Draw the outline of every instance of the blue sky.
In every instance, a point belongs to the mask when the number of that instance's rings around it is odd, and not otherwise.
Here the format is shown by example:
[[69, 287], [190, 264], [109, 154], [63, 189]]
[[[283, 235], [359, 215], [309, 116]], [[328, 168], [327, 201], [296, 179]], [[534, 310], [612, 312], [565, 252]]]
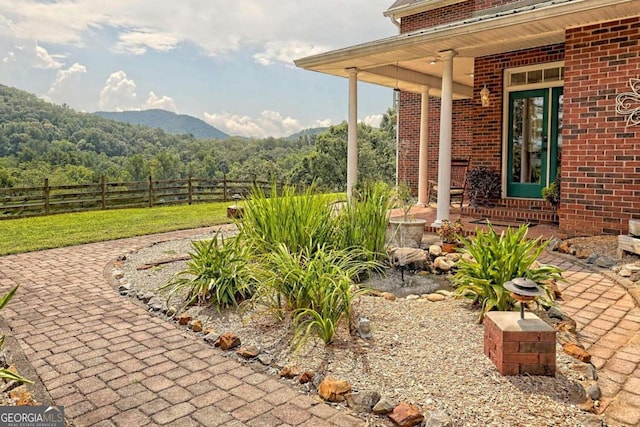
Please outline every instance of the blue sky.
[[[90, 112], [160, 108], [200, 118], [230, 134], [257, 137], [289, 135], [305, 128], [339, 123], [347, 118], [348, 80], [294, 68], [293, 59], [396, 34], [398, 29], [381, 13], [392, 4], [392, 0], [276, 0], [104, 0], [0, 0], [0, 84], [17, 87], [59, 104], [65, 103], [78, 110]], [[392, 90], [361, 83], [359, 87], [359, 119], [374, 125], [391, 104]]]

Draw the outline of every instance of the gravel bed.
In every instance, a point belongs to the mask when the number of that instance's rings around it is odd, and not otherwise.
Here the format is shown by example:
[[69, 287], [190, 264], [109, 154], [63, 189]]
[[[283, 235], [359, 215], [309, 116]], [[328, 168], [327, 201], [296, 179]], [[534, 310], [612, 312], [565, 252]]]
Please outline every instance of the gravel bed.
[[[442, 411], [448, 415], [456, 426], [582, 426], [596, 421], [592, 415], [582, 411], [576, 406], [584, 401], [584, 389], [580, 386], [577, 373], [568, 367], [576, 361], [564, 354], [558, 345], [556, 377], [521, 376], [503, 377], [483, 352], [483, 326], [476, 323], [478, 312], [470, 308], [468, 302], [449, 298], [444, 301], [432, 302], [423, 299], [409, 300], [402, 298], [392, 301], [380, 297], [364, 296], [355, 302], [355, 317], [367, 317], [371, 322], [374, 338], [366, 340], [351, 336], [342, 325], [333, 344], [326, 347], [320, 342], [312, 340], [297, 353], [292, 353], [289, 346], [290, 334], [286, 326], [263, 313], [247, 310], [240, 315], [237, 310], [218, 310], [204, 307], [190, 307], [187, 312], [218, 333], [233, 332], [241, 338], [243, 345], [257, 345], [262, 351], [264, 364], [257, 361], [249, 363], [257, 369], [277, 374], [283, 366], [294, 366], [317, 373], [316, 378], [330, 374], [349, 381], [355, 391], [374, 390], [385, 396], [417, 405], [425, 414]], [[174, 262], [138, 272], [137, 267], [149, 262], [190, 252], [190, 240], [176, 240], [149, 246], [128, 255], [119, 269], [135, 291], [158, 293], [158, 288], [167, 282], [177, 272], [185, 268], [185, 262]], [[368, 415], [369, 425], [391, 425], [386, 417]], [[312, 391], [313, 385], [296, 385]], [[240, 358], [232, 352], [226, 352], [229, 357]], [[179, 307], [178, 299], [168, 303]], [[223, 234], [230, 236], [234, 231], [226, 230]], [[436, 279], [443, 287], [442, 277]], [[397, 276], [390, 276], [389, 280], [397, 280]], [[210, 234], [200, 238], [211, 238]]]

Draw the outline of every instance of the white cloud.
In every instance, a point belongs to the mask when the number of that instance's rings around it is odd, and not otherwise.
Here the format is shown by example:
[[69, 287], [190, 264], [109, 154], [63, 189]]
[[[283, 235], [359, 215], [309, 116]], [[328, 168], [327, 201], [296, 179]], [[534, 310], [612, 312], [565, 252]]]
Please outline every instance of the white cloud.
[[288, 64], [289, 66], [293, 66], [293, 60], [302, 57], [321, 53], [327, 51], [329, 47], [323, 46], [315, 46], [309, 43], [297, 41], [286, 41], [282, 42], [267, 42], [264, 47], [264, 51], [258, 53], [253, 56], [255, 62], [259, 64], [267, 66], [277, 62]]
[[2, 59], [2, 62], [5, 63], [15, 62], [16, 61], [15, 54], [12, 50], [11, 52], [8, 52], [7, 56]]
[[129, 53], [137, 55], [145, 54], [148, 49], [160, 51], [169, 51], [176, 47], [179, 42], [178, 38], [171, 34], [164, 32], [159, 32], [151, 30], [132, 31], [120, 34], [118, 43], [113, 47], [113, 51], [119, 53]]
[[247, 116], [235, 115], [227, 112], [217, 113], [204, 113], [204, 120], [213, 126], [218, 128], [227, 133], [240, 136], [262, 138], [271, 136], [274, 137], [281, 137], [290, 135], [310, 126], [304, 126], [296, 119], [289, 116], [284, 117], [278, 112], [266, 110], [262, 112], [258, 117], [254, 118]]
[[379, 127], [382, 120], [383, 115], [381, 114], [378, 114], [374, 115], [369, 115], [362, 119], [362, 122], [370, 126], [378, 128]]
[[190, 43], [201, 48], [207, 55], [219, 55], [240, 49], [244, 46], [258, 47], [257, 61], [270, 62], [288, 60], [294, 55], [312, 53], [331, 47], [337, 47], [365, 41], [372, 38], [395, 34], [397, 29], [380, 13], [389, 6], [389, 0], [324, 0], [320, 2], [301, 2], [297, 0], [238, 0], [231, 2], [224, 0], [156, 0], [150, 8], [148, 0], [112, 0], [98, 4], [93, 0], [77, 0], [60, 2], [25, 0], [17, 8], [15, 0], [0, 0], [0, 32], [7, 33], [20, 40], [38, 40], [47, 44], [83, 46], [94, 29], [110, 29], [118, 32], [118, 41], [113, 48], [120, 52], [141, 53], [149, 49], [164, 51], [172, 49], [179, 43]]
[[142, 107], [143, 110], [150, 109], [161, 109], [177, 113], [177, 109], [175, 103], [173, 99], [167, 96], [157, 97], [153, 91], [151, 91], [147, 100]]
[[134, 81], [129, 79], [124, 71], [120, 70], [111, 74], [107, 80], [105, 85], [101, 91], [98, 104], [100, 108], [109, 111], [120, 111], [134, 109], [136, 104], [136, 85]]
[[45, 97], [42, 97], [51, 102], [56, 102], [60, 103], [69, 102], [69, 100], [74, 98], [74, 94], [82, 94], [80, 83], [83, 74], [86, 74], [87, 70], [85, 66], [78, 63], [75, 63], [67, 69], [58, 70], [56, 76], [55, 80], [50, 87]]
[[58, 61], [56, 58], [62, 58], [65, 56], [59, 55], [50, 55], [47, 50], [43, 47], [36, 44], [35, 49], [38, 60], [36, 64], [36, 68], [49, 69], [56, 69], [61, 68], [64, 64]]

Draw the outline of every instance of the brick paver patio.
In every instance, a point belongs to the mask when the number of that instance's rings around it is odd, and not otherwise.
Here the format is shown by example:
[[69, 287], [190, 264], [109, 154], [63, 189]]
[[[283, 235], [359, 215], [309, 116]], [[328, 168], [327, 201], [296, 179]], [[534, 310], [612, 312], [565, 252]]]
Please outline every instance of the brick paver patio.
[[566, 271], [562, 274], [567, 281], [559, 284], [565, 300], [560, 302], [560, 307], [577, 322], [580, 340], [592, 356], [592, 363], [597, 369], [599, 378], [598, 382], [602, 390], [606, 412], [607, 421], [610, 426], [640, 426], [640, 310], [625, 289], [604, 275], [553, 255], [545, 255], [544, 262], [558, 265]]
[[[10, 256], [0, 257], [0, 290], [20, 284], [21, 288], [2, 314], [56, 404], [65, 406], [66, 415], [78, 426], [143, 426], [147, 425], [204, 426], [231, 425], [235, 426], [324, 425], [355, 426], [363, 422], [299, 392], [285, 383], [225, 357], [205, 343], [174, 325], [152, 315], [131, 300], [121, 297], [105, 280], [104, 269], [117, 257], [139, 247], [163, 240], [187, 237], [204, 233], [202, 229], [162, 234]], [[611, 426], [640, 426], [640, 310], [623, 288], [603, 275], [548, 253], [542, 261], [562, 266], [566, 282], [560, 284], [565, 298], [560, 307], [577, 321], [581, 339], [593, 357], [603, 394], [608, 402], [607, 418]]]
[[187, 237], [204, 232], [199, 229], [0, 257], [0, 289], [6, 290], [18, 284], [22, 286], [11, 302], [1, 313], [56, 404], [65, 406], [65, 414], [78, 426], [144, 426], [148, 425], [201, 426], [293, 426], [302, 425], [325, 426], [357, 426], [363, 422], [299, 392], [271, 376], [263, 374], [221, 355], [220, 351], [174, 325], [152, 315], [128, 298], [123, 298], [105, 281], [104, 268], [119, 256], [139, 247], [161, 240]]

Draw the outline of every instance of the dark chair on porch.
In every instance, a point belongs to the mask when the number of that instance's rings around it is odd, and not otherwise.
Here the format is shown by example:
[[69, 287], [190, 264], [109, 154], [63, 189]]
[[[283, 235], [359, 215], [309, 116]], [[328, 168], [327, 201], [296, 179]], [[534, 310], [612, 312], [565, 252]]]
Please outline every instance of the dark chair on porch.
[[[452, 159], [451, 164], [451, 174], [450, 203], [453, 204], [454, 200], [460, 200], [460, 207], [462, 207], [466, 188], [466, 178], [471, 162], [471, 158], [465, 158], [463, 159]], [[437, 202], [438, 189], [438, 185], [437, 181], [429, 180], [428, 191], [428, 202], [431, 203], [432, 201]]]

